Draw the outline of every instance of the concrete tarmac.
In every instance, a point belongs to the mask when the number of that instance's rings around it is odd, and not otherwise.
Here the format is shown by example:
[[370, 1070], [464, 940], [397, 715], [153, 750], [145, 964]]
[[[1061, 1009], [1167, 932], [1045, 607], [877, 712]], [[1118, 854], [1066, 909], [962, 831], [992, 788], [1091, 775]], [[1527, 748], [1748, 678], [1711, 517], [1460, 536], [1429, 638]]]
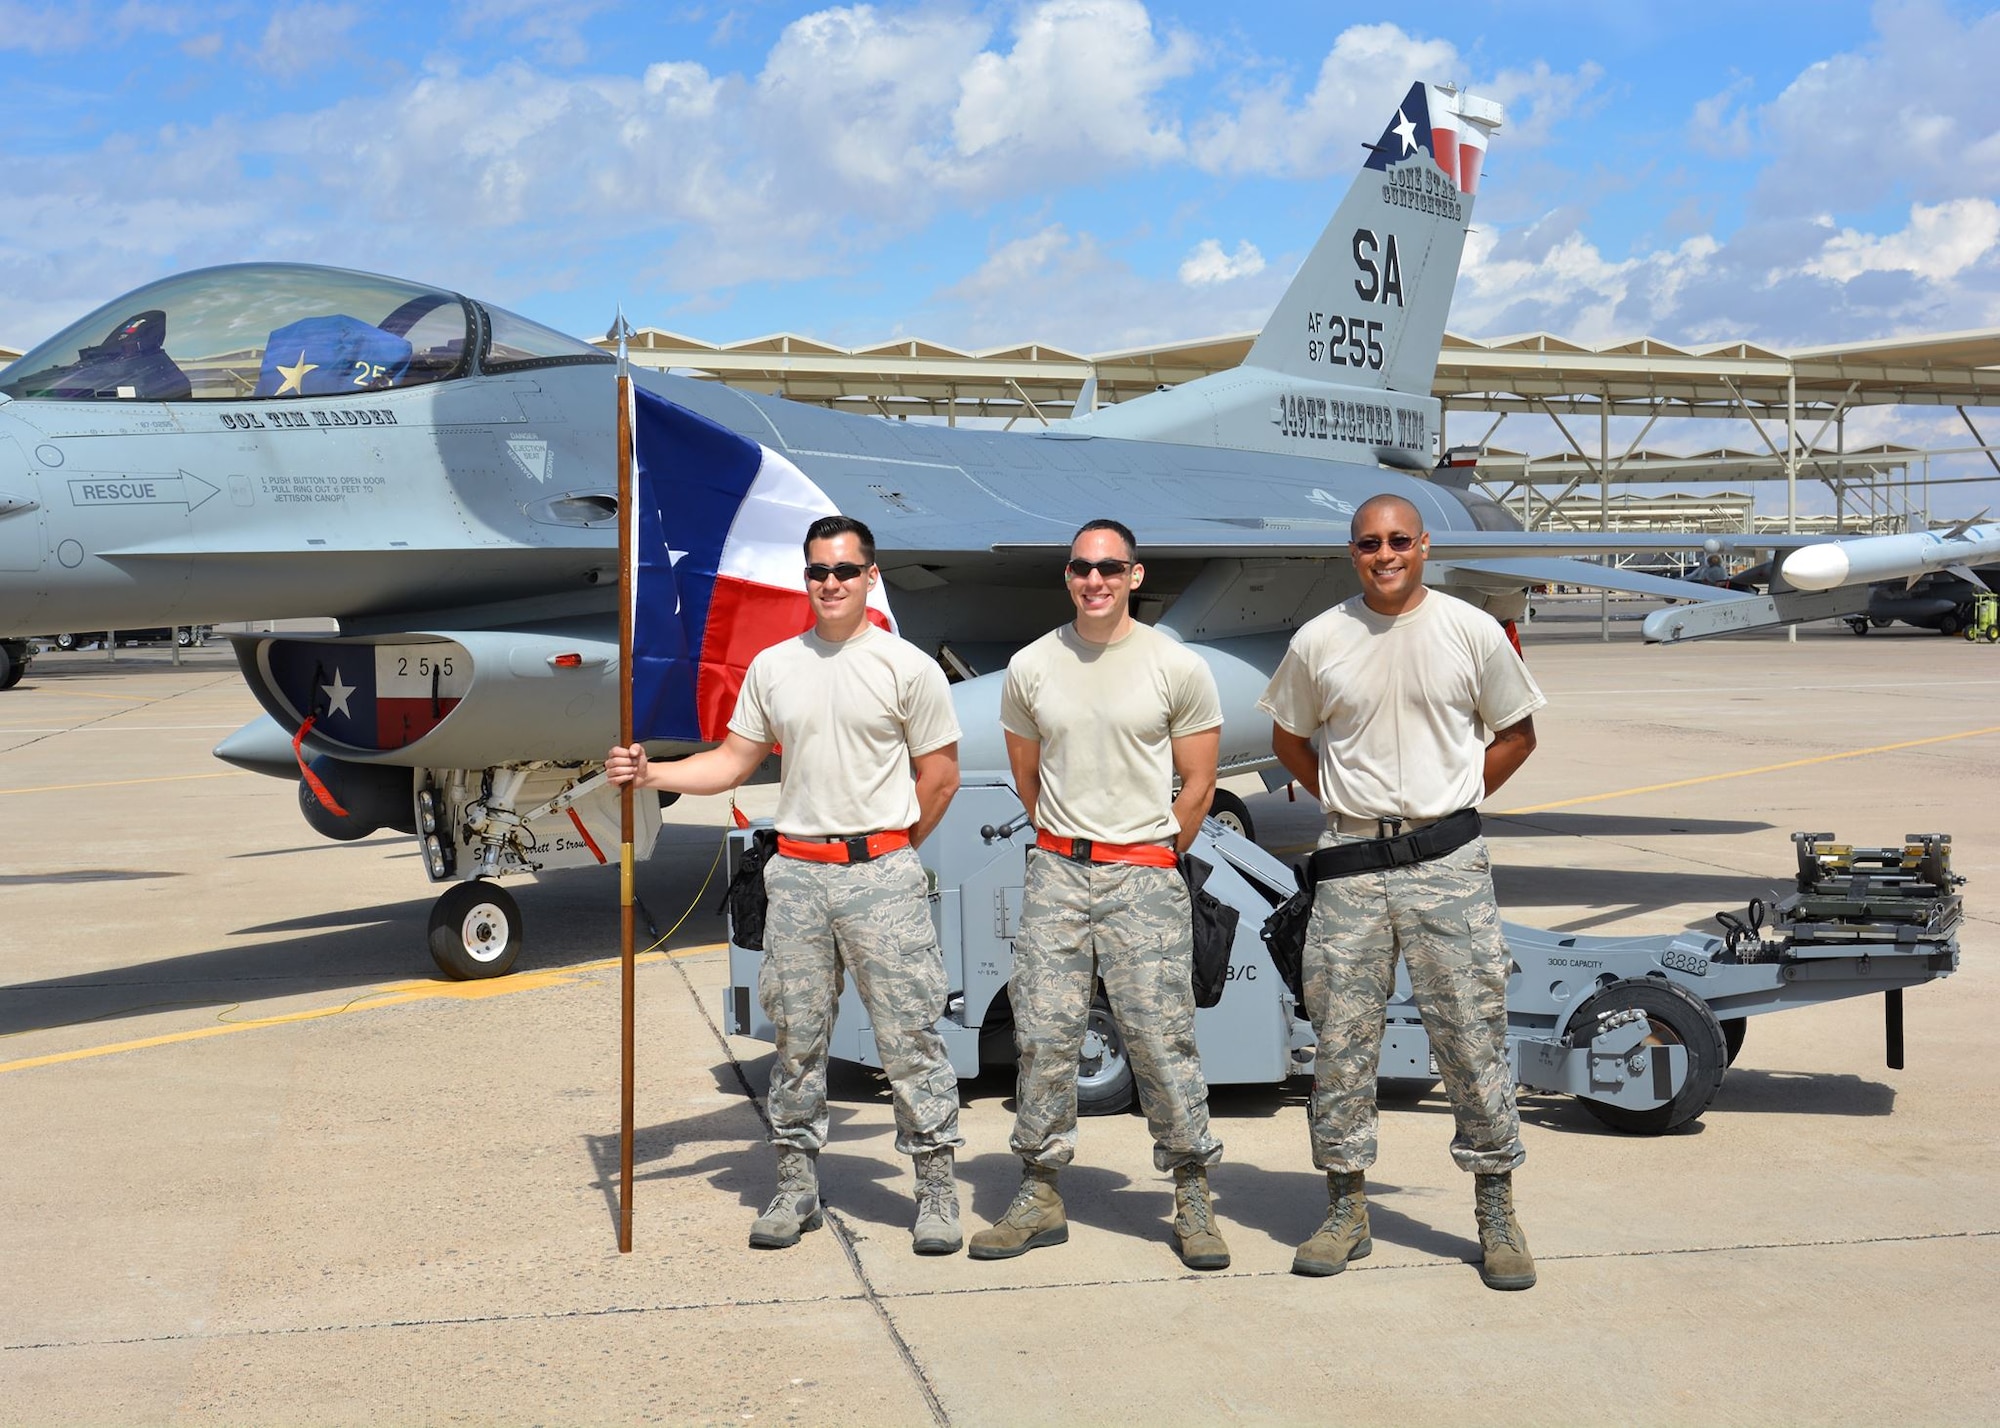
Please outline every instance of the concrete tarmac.
[[[1135, 1114], [1087, 1120], [1065, 1188], [1072, 1242], [997, 1264], [909, 1253], [910, 1186], [883, 1085], [862, 1069], [835, 1069], [828, 1226], [786, 1253], [744, 1246], [773, 1179], [761, 1112], [769, 1048], [717, 1032], [725, 968], [712, 872], [724, 801], [684, 800], [638, 882], [663, 944], [640, 965], [636, 1252], [617, 1253], [618, 1001], [616, 876], [589, 869], [518, 886], [529, 934], [519, 973], [488, 984], [435, 981], [423, 941], [431, 893], [406, 837], [325, 843], [301, 822], [291, 787], [217, 764], [209, 747], [257, 712], [225, 651], [44, 656], [0, 709], [0, 1423], [565, 1423], [570, 1422], [953, 1424], [1287, 1422], [1956, 1423], [2000, 1419], [2000, 1060], [1990, 1052], [2000, 1014], [2000, 651], [1899, 627], [1858, 640], [1837, 628], [1661, 651], [1571, 628], [1530, 636], [1529, 661], [1551, 697], [1537, 755], [1486, 807], [1503, 909], [1512, 920], [1592, 933], [1674, 931], [1788, 886], [1797, 828], [1878, 844], [1918, 830], [1951, 832], [1969, 903], [1960, 973], [1908, 994], [1908, 1070], [1885, 1070], [1878, 998], [1758, 1017], [1710, 1112], [1671, 1137], [1618, 1136], [1563, 1097], [1523, 1097], [1529, 1160], [1516, 1185], [1542, 1281], [1529, 1293], [1493, 1294], [1479, 1284], [1469, 1182], [1447, 1157], [1452, 1118], [1440, 1094], [1386, 1104], [1372, 1194], [1375, 1254], [1335, 1280], [1295, 1279], [1287, 1265], [1325, 1207], [1304, 1134], [1304, 1083], [1217, 1089], [1211, 1106], [1228, 1154], [1213, 1179], [1235, 1266], [1196, 1276], [1170, 1249], [1171, 1191]], [[1016, 1182], [1008, 1075], [966, 1084], [961, 1182], [970, 1231], [1000, 1213]], [[1267, 845], [1309, 841], [1315, 814], [1278, 793], [1251, 800]]]

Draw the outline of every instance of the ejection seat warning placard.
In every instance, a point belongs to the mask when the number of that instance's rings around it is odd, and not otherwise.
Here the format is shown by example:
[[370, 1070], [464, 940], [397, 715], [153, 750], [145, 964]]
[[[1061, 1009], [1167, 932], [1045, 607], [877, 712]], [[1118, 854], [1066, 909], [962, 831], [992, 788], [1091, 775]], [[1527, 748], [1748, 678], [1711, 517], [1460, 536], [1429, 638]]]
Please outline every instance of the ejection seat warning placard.
[[309, 504], [336, 503], [351, 497], [363, 497], [377, 495], [388, 484], [386, 475], [378, 473], [350, 474], [308, 473], [287, 473], [260, 475], [261, 489], [267, 498], [277, 504]]

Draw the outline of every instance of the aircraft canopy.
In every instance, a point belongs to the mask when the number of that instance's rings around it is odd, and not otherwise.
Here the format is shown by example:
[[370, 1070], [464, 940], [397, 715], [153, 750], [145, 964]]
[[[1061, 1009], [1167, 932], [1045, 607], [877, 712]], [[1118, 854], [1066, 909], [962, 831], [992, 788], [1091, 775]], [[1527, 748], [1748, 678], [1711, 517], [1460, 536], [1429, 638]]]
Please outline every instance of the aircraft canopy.
[[367, 393], [414, 386], [470, 374], [559, 364], [611, 362], [607, 353], [514, 314], [472, 302], [456, 294], [386, 277], [315, 266], [270, 263], [232, 265], [186, 273], [145, 286], [94, 311], [0, 372], [0, 392], [19, 399], [240, 402]]

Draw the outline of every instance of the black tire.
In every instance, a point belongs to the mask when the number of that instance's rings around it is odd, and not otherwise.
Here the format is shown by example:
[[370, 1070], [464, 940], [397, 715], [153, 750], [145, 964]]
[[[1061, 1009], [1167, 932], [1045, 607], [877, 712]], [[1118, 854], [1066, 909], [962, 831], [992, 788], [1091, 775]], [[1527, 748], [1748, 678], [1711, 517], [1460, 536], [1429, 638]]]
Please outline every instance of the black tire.
[[1867, 635], [1871, 627], [1869, 621], [1864, 617], [1855, 617], [1845, 621], [1852, 633], [1858, 637]]
[[1135, 1082], [1130, 1058], [1106, 1000], [1101, 994], [1092, 1003], [1077, 1075], [1077, 1100], [1079, 1115], [1109, 1115], [1126, 1111], [1135, 1102]]
[[25, 673], [25, 662], [14, 657], [4, 645], [0, 645], [0, 690], [10, 689], [19, 684]]
[[1245, 801], [1234, 793], [1218, 788], [1213, 795], [1208, 816], [1249, 840], [1254, 841], [1254, 824]]
[[1893, 622], [1890, 617], [1876, 616], [1868, 616], [1869, 625], [1873, 628], [1884, 628], [1888, 626]]
[[439, 969], [449, 978], [456, 980], [488, 979], [505, 975], [515, 964], [523, 945], [523, 925], [516, 901], [505, 889], [492, 881], [476, 880], [455, 884], [436, 901], [430, 914], [428, 938], [431, 954]]
[[174, 644], [181, 648], [190, 648], [196, 643], [193, 631], [190, 627], [181, 626], [174, 629]]
[[73, 651], [79, 647], [79, 641], [77, 635], [70, 633], [59, 633], [55, 635], [53, 643], [58, 650], [66, 652]]
[[1938, 631], [1942, 636], [1950, 637], [1958, 635], [1964, 627], [1964, 623], [1958, 611], [1954, 610], [1941, 617], [1938, 627]]
[[1726, 1064], [1733, 1066], [1745, 1042], [1747, 1033], [1747, 1017], [1736, 1017], [1721, 1020], [1719, 1024], [1723, 1032], [1726, 1051]]
[[1635, 1008], [1645, 1015], [1653, 1030], [1645, 1045], [1680, 1044], [1688, 1050], [1688, 1077], [1668, 1103], [1641, 1111], [1579, 1097], [1587, 1110], [1609, 1128], [1633, 1134], [1661, 1135], [1694, 1121], [1708, 1109], [1720, 1088], [1729, 1057], [1724, 1029], [1702, 999], [1678, 985], [1658, 978], [1638, 978], [1612, 983], [1580, 1009], [1572, 1025], [1589, 1026], [1601, 1013]]

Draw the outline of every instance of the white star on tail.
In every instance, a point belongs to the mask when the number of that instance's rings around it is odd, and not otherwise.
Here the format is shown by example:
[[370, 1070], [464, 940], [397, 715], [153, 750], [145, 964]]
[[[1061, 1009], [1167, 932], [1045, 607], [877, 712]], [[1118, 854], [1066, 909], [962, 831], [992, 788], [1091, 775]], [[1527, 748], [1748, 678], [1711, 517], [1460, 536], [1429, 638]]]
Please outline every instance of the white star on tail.
[[328, 698], [328, 718], [336, 713], [349, 718], [353, 717], [348, 705], [349, 696], [355, 692], [355, 687], [345, 686], [340, 672], [337, 667], [333, 684], [320, 686]]
[[1403, 157], [1407, 157], [1416, 147], [1414, 136], [1414, 121], [1407, 117], [1399, 107], [1398, 114], [1398, 122], [1391, 127], [1403, 144]]

